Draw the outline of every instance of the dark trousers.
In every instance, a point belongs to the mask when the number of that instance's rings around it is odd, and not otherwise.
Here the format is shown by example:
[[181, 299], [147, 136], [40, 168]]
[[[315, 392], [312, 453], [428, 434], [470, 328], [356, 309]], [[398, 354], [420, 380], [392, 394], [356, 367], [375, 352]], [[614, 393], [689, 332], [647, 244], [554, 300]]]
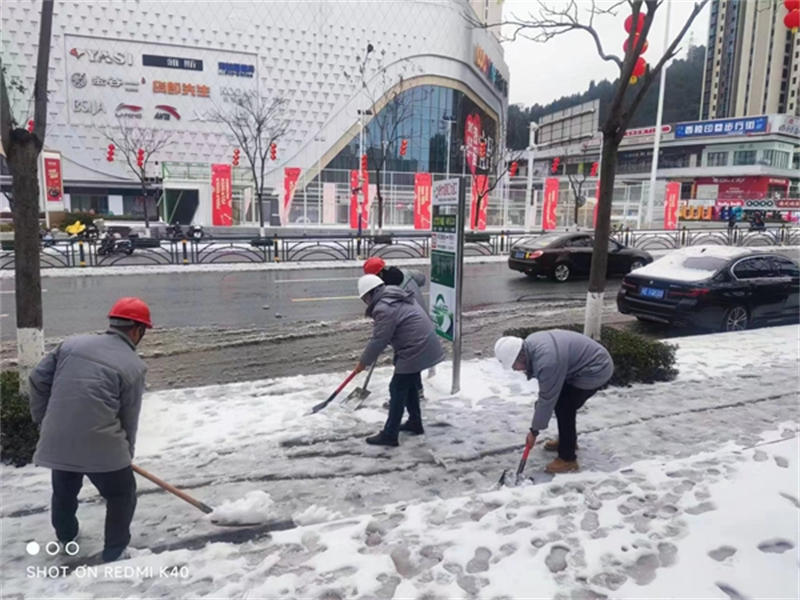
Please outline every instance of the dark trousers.
[[[89, 473], [85, 474], [97, 489], [106, 502], [105, 537], [105, 549], [121, 549], [126, 547], [130, 540], [130, 526], [136, 506], [136, 485], [132, 468], [129, 466], [123, 469], [111, 472]], [[64, 541], [72, 540], [78, 534], [78, 522], [76, 515], [78, 504], [78, 494], [82, 486], [84, 473], [52, 470], [52, 508], [51, 521], [58, 539]]]
[[384, 428], [384, 434], [389, 437], [397, 438], [404, 413], [407, 408], [409, 415], [409, 421], [413, 424], [422, 424], [419, 396], [418, 390], [422, 387], [421, 376], [419, 372], [416, 373], [402, 374], [394, 373], [389, 386], [390, 394], [389, 413]]
[[596, 393], [598, 389], [587, 390], [564, 384], [555, 407], [559, 434], [558, 456], [565, 461], [576, 461], [575, 451], [577, 443], [576, 418], [577, 411], [583, 406], [588, 399]]

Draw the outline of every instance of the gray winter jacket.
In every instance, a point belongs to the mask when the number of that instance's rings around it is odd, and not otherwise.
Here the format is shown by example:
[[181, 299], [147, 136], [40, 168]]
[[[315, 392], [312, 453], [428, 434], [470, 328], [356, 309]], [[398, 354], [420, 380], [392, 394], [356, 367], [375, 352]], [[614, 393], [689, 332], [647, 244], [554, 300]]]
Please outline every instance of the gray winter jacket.
[[386, 346], [390, 343], [395, 353], [395, 372], [399, 374], [416, 373], [433, 366], [444, 359], [444, 351], [435, 332], [432, 322], [423, 308], [415, 300], [412, 292], [403, 290], [396, 286], [382, 286], [374, 291], [365, 315], [374, 319], [372, 336], [362, 354], [360, 361], [363, 365], [370, 365], [375, 361]]
[[40, 437], [34, 457], [35, 464], [52, 469], [86, 473], [115, 471], [129, 466], [132, 462], [147, 367], [136, 353], [134, 344], [121, 332], [110, 329], [103, 334], [75, 336], [67, 339], [41, 361], [30, 376], [30, 410], [33, 421], [41, 426]]
[[547, 427], [563, 387], [565, 383], [584, 390], [593, 390], [601, 387], [609, 381], [613, 373], [614, 364], [607, 350], [600, 344], [588, 337], [573, 331], [555, 329], [531, 334], [522, 342], [526, 357], [526, 372], [528, 379], [534, 378], [538, 380], [539, 392], [531, 427], [535, 430], [541, 430]]
[[427, 314], [429, 308], [426, 304], [421, 291], [427, 281], [425, 275], [417, 271], [409, 270], [403, 270], [404, 279], [400, 286], [402, 289], [413, 292], [414, 298], [420, 306], [424, 309]]

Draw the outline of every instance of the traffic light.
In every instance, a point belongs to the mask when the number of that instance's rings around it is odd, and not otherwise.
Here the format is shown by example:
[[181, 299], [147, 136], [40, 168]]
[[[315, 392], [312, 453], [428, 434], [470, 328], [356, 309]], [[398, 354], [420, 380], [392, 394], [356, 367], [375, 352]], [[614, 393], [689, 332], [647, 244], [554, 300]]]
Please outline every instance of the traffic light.
[[270, 159], [274, 161], [277, 159], [277, 144], [273, 142], [273, 143], [270, 144]]
[[551, 169], [551, 173], [555, 174], [558, 172], [560, 164], [560, 159], [559, 157], [555, 157], [552, 162]]
[[34, 119], [33, 121], [32, 119], [28, 121], [27, 126], [26, 128], [29, 133], [32, 133], [34, 128]]
[[361, 159], [361, 170], [365, 172], [368, 170], [368, 161], [367, 154], [362, 154]]
[[145, 157], [145, 153], [143, 149], [139, 148], [138, 150], [137, 157], [137, 164], [139, 168], [143, 168], [144, 167]]
[[511, 177], [515, 176], [518, 170], [518, 163], [517, 161], [513, 161], [510, 166], [509, 173]]
[[233, 152], [233, 156], [232, 161], [233, 166], [237, 166], [239, 165], [240, 157], [240, 149], [236, 148]]
[[486, 157], [487, 145], [485, 141], [481, 141], [479, 147], [479, 156], [480, 158], [484, 158]]
[[407, 152], [408, 146], [408, 140], [404, 138], [401, 142], [399, 154], [401, 155], [399, 156], [405, 156]]
[[115, 145], [113, 143], [109, 143], [107, 149], [107, 161], [109, 162], [113, 162], [114, 160]]
[[599, 166], [599, 162], [593, 162], [592, 166], [591, 167], [590, 176], [592, 177], [596, 177], [598, 173]]

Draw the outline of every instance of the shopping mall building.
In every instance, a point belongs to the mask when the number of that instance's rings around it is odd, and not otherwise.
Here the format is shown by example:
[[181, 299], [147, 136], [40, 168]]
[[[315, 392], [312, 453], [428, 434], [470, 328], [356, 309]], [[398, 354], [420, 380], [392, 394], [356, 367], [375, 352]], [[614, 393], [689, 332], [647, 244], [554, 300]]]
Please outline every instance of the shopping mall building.
[[[171, 133], [169, 143], [148, 162], [146, 176], [161, 202], [148, 198], [149, 215], [157, 209], [163, 220], [213, 225], [212, 165], [231, 165], [238, 143], [217, 115], [230, 113], [238, 97], [250, 95], [267, 101], [283, 98], [286, 132], [276, 142], [276, 160], [267, 160], [266, 186], [282, 200], [288, 171], [292, 173], [293, 202], [285, 223], [347, 224], [351, 198], [350, 171], [358, 169], [362, 152], [374, 161], [382, 149], [388, 154], [382, 183], [386, 189], [408, 189], [418, 171], [443, 175], [465, 168], [465, 128], [499, 154], [508, 99], [509, 76], [500, 44], [492, 33], [473, 24], [498, 20], [501, 5], [493, 0], [451, 1], [399, 0], [375, 2], [340, 1], [224, 2], [123, 2], [56, 2], [52, 38], [46, 149], [59, 159], [63, 188], [60, 195], [49, 180], [46, 204], [51, 212], [91, 210], [99, 214], [143, 216], [142, 188], [117, 146], [113, 161], [108, 161], [108, 136], [130, 127]], [[2, 55], [7, 78], [33, 88], [40, 1], [23, 0], [5, 3], [2, 12]], [[259, 214], [245, 154], [232, 169], [229, 224], [258, 224]], [[394, 194], [393, 221], [401, 225], [414, 216], [402, 194]], [[15, 119], [22, 125], [32, 118], [30, 102], [19, 96], [12, 98]], [[402, 117], [393, 116], [380, 120], [382, 110], [404, 106]], [[406, 153], [400, 155], [401, 140], [406, 140]], [[3, 183], [8, 184], [7, 170], [3, 164]]]

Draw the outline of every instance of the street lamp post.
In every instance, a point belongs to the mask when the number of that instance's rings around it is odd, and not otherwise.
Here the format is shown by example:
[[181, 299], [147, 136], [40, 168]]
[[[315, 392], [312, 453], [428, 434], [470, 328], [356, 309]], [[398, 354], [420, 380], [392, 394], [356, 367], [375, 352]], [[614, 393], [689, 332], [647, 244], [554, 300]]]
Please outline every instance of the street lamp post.
[[456, 122], [455, 117], [452, 115], [444, 114], [442, 118], [443, 122], [447, 123], [447, 138], [446, 146], [447, 144], [446, 155], [446, 179], [447, 177], [449, 180], [450, 170], [451, 138], [452, 128], [452, 124]]
[[528, 229], [532, 223], [535, 226], [536, 212], [537, 207], [533, 203], [533, 191], [532, 187], [533, 179], [533, 170], [534, 158], [536, 147], [536, 133], [539, 124], [533, 121], [529, 123], [529, 134], [528, 155], [527, 170], [526, 193], [526, 216], [528, 211], [532, 211], [532, 219], [527, 217], [525, 225]]

